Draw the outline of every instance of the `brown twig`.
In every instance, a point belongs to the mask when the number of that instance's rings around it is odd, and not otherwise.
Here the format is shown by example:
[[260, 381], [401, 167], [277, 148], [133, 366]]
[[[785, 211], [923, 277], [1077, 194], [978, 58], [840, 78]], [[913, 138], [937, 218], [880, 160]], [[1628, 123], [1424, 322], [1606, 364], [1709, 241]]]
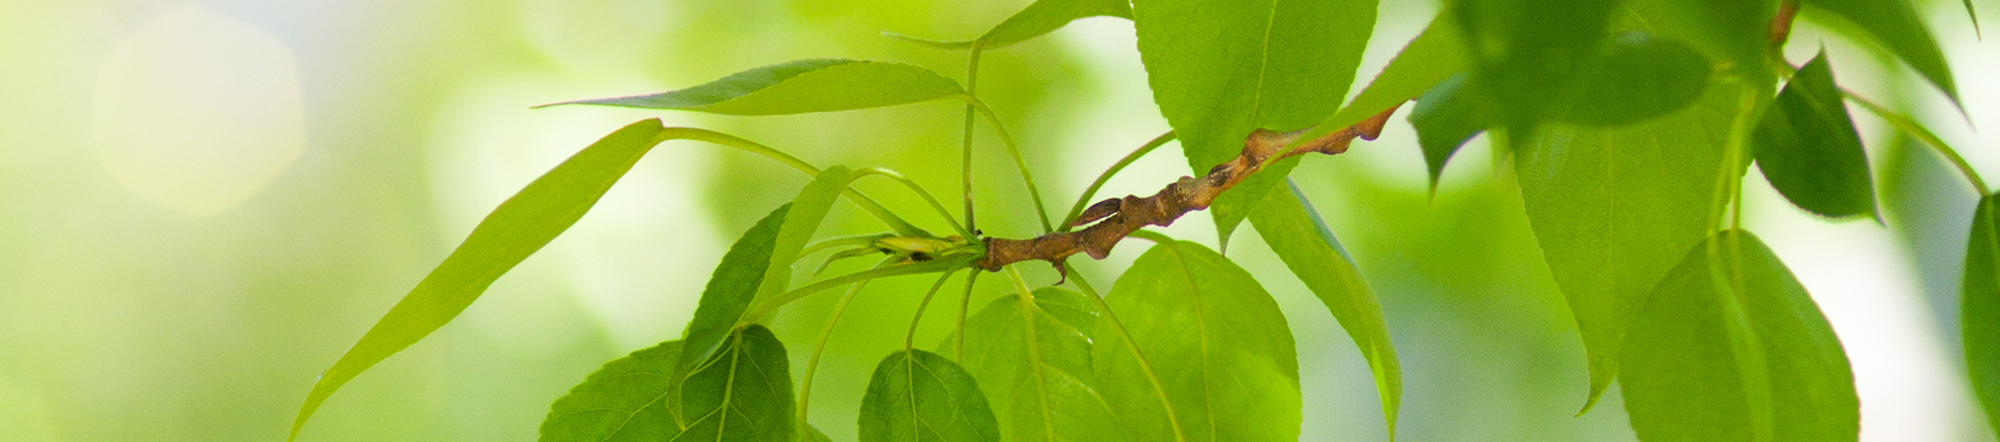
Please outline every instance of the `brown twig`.
[[1280, 152], [1306, 131], [1278, 132], [1259, 129], [1248, 136], [1242, 153], [1235, 158], [1216, 166], [1200, 178], [1184, 176], [1152, 196], [1140, 197], [1133, 195], [1103, 200], [1090, 206], [1077, 219], [1066, 222], [1064, 227], [1089, 226], [1077, 231], [1052, 233], [1028, 239], [985, 238], [986, 255], [972, 264], [988, 271], [997, 271], [1012, 263], [1033, 260], [1048, 261], [1061, 271], [1064, 259], [1081, 252], [1095, 259], [1104, 259], [1121, 239], [1148, 225], [1167, 226], [1186, 213], [1208, 208], [1215, 198], [1261, 169], [1267, 160], [1280, 160], [1312, 152], [1335, 154], [1344, 153], [1354, 139], [1373, 140], [1379, 135], [1389, 117], [1399, 108], [1399, 104], [1362, 122], [1306, 143], [1291, 151]]
[[1787, 41], [1800, 6], [1798, 0], [1785, 0], [1780, 2], [1780, 5], [1770, 25], [1768, 39], [1773, 48], [1781, 48]]

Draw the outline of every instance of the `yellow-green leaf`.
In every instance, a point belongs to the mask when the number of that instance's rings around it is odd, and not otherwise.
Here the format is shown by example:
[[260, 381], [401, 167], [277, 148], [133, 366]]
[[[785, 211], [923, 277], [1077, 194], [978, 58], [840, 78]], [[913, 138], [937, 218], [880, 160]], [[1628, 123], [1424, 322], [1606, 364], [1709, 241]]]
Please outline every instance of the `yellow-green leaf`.
[[1857, 28], [1896, 57], [1913, 68], [1927, 80], [1940, 89], [1955, 103], [1959, 103], [1959, 96], [1947, 62], [1933, 35], [1910, 0], [1804, 0], [1800, 3], [1807, 7], [1806, 18], [1825, 19], [1836, 18]]
[[673, 390], [672, 372], [679, 357], [682, 341], [668, 341], [609, 362], [552, 404], [550, 411], [540, 427], [539, 442], [597, 442], [660, 441], [671, 440], [682, 432], [665, 397]]
[[1095, 441], [1118, 441], [1127, 440], [1115, 424], [1116, 419], [1097, 390], [1092, 360], [1092, 344], [1087, 334], [1096, 324], [1098, 313], [1086, 295], [1053, 287], [1032, 291], [1033, 296], [1009, 295], [996, 300], [966, 321], [963, 366], [981, 383], [994, 410], [1003, 439], [1020, 442]]
[[1052, 32], [1075, 20], [1099, 16], [1117, 17], [1130, 19], [1132, 15], [1129, 0], [1037, 0], [976, 39], [961, 41], [939, 41], [894, 34], [888, 34], [892, 37], [941, 49], [968, 49], [976, 43], [989, 50], [1008, 46]]
[[811, 59], [772, 65], [741, 72], [699, 86], [657, 94], [567, 102], [558, 104], [583, 104], [641, 108], [686, 110], [727, 115], [776, 115], [850, 110], [908, 104], [954, 97], [963, 94], [963, 89], [954, 81], [923, 67], [897, 63], [835, 59]]

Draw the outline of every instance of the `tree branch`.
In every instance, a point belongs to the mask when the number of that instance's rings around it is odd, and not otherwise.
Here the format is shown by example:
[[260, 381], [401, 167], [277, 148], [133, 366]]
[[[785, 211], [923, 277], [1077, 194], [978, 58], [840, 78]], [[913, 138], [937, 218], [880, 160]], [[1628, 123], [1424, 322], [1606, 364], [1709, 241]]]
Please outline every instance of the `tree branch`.
[[1216, 166], [1201, 178], [1184, 176], [1152, 196], [1140, 197], [1133, 195], [1099, 201], [1088, 208], [1076, 219], [1065, 224], [1064, 228], [1091, 224], [1081, 230], [1051, 233], [1028, 239], [985, 238], [986, 255], [972, 264], [988, 271], [997, 271], [1012, 263], [1033, 260], [1050, 261], [1060, 272], [1065, 258], [1081, 252], [1095, 259], [1104, 259], [1121, 239], [1148, 225], [1167, 226], [1186, 213], [1205, 209], [1221, 194], [1262, 169], [1262, 165], [1312, 152], [1339, 154], [1345, 152], [1354, 139], [1373, 140], [1379, 135], [1389, 117], [1399, 108], [1399, 104], [1362, 122], [1303, 144], [1291, 151], [1281, 151], [1306, 131], [1277, 132], [1260, 129], [1248, 135], [1242, 153], [1235, 158]]

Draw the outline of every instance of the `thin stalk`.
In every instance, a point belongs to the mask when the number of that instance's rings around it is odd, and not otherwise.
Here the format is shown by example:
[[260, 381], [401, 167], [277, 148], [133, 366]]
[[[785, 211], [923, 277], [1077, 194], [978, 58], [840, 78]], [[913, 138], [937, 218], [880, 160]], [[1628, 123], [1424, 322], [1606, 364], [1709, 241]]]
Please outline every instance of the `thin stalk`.
[[1175, 240], [1167, 235], [1149, 230], [1137, 230], [1128, 235], [1128, 237], [1143, 239], [1151, 241], [1157, 244], [1171, 243]]
[[[849, 305], [862, 289], [870, 282], [865, 280], [854, 284], [836, 305], [828, 320], [823, 328], [819, 338], [810, 354], [808, 364], [806, 368], [799, 388], [796, 421], [801, 432], [807, 431], [807, 421], [810, 398], [814, 376], [825, 346], [830, 339], [831, 334]], [[879, 268], [893, 261], [886, 260], [876, 265]]]
[[874, 244], [877, 239], [895, 236], [890, 233], [882, 233], [878, 234], [853, 236], [834, 238], [825, 240], [805, 246], [797, 255], [796, 260], [801, 260], [813, 253], [830, 248], [846, 246], [869, 246]]
[[968, 257], [896, 264], [880, 267], [827, 279], [781, 293], [763, 302], [751, 306], [743, 317], [743, 323], [738, 325], [746, 325], [762, 319], [784, 305], [834, 287], [883, 277], [953, 271], [965, 267], [969, 262]]
[[1017, 266], [1008, 266], [1007, 270], [1017, 293], [1017, 304], [1024, 320], [1023, 331], [1027, 356], [1036, 382], [1037, 394], [1043, 414], [1042, 421], [1046, 440], [1058, 440], [1053, 427], [1053, 418], [1047, 414], [1050, 407], [1048, 402], [1047, 381], [1043, 373], [1039, 342], [1037, 335], [1037, 325], [1033, 291], [1029, 289]]
[[[974, 215], [974, 205], [972, 175], [972, 150], [974, 133], [975, 111], [974, 105], [969, 102], [966, 107], [963, 127], [962, 172], [962, 188], [964, 203], [964, 219], [967, 226], [976, 231], [977, 227]], [[976, 91], [978, 64], [984, 45], [984, 41], [974, 41], [969, 51], [967, 73], [966, 95], [972, 95]]]
[[913, 348], [914, 335], [922, 317], [926, 310], [928, 305], [950, 276], [956, 273], [954, 272], [945, 272], [928, 291], [920, 303], [913, 317], [908, 331], [906, 335], [905, 346], [905, 350], [909, 350]]
[[[1724, 212], [1729, 205], [1731, 195], [1735, 193], [1740, 200], [1740, 187], [1742, 176], [1735, 174], [1742, 161], [1742, 149], [1749, 130], [1757, 99], [1757, 91], [1753, 88], [1744, 92], [1739, 102], [1739, 109], [1732, 123], [1721, 167], [1717, 174], [1714, 190], [1712, 194], [1709, 217], [1712, 233], [1720, 230], [1723, 221]], [[1735, 185], [1731, 185], [1731, 181], [1735, 181]]]
[[[810, 176], [817, 176], [822, 170], [800, 159], [773, 148], [738, 137], [710, 130], [695, 128], [674, 127], [665, 129], [657, 138], [661, 140], [682, 139], [701, 141], [734, 148], [776, 160]], [[891, 229], [904, 236], [924, 237], [928, 238], [934, 236], [909, 223], [864, 194], [852, 189], [846, 189], [842, 192], [849, 200], [881, 221]]]
[[994, 112], [981, 101], [969, 94], [959, 96], [965, 101], [989, 122], [1001, 139], [1005, 147], [1015, 164], [1025, 184], [1039, 216], [1038, 218], [1043, 228], [1043, 233], [1050, 233], [1054, 231], [1049, 216], [1034, 179], [1017, 145], [1001, 121]]
[[944, 206], [931, 194], [912, 180], [892, 170], [879, 167], [867, 167], [855, 171], [856, 175], [863, 176], [868, 175], [886, 177], [902, 184], [915, 192], [933, 208], [939, 216], [964, 238], [977, 238], [965, 226], [960, 224]]
[[1148, 142], [1122, 158], [1099, 176], [1093, 183], [1089, 185], [1079, 197], [1068, 214], [1062, 220], [1062, 225], [1058, 231], [1068, 231], [1072, 229], [1071, 223], [1079, 217], [1091, 201], [1097, 191], [1111, 179], [1117, 173], [1137, 160], [1176, 138], [1176, 132], [1169, 131]]
[[962, 360], [964, 344], [965, 326], [969, 304], [976, 280], [980, 273], [976, 270], [969, 272], [959, 306], [953, 338], [954, 339], [953, 358], [954, 362]]
[[1127, 343], [1127, 347], [1156, 392], [1174, 432], [1176, 442], [1186, 442], [1187, 438], [1183, 432], [1177, 413], [1165, 391], [1163, 384], [1149, 360], [1139, 348], [1132, 336], [1106, 303], [1081, 274], [1068, 264], [1062, 264], [1068, 280], [1074, 282], [1081, 291], [1094, 302], [1096, 306], [1113, 327], [1114, 331]]
[[1943, 156], [1960, 171], [1981, 197], [1991, 195], [1992, 191], [1970, 164], [1943, 140], [1908, 116], [1892, 110], [1865, 98], [1843, 87], [1840, 92], [1848, 99], [1873, 113], [1898, 129], [1918, 139]]

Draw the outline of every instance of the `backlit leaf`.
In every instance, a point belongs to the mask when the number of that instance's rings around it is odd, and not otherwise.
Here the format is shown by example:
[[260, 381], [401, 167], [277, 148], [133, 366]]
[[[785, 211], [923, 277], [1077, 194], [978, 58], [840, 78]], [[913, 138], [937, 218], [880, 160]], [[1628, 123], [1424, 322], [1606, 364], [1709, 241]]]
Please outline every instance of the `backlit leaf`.
[[975, 43], [983, 43], [983, 49], [995, 49], [1008, 46], [1052, 32], [1077, 19], [1100, 16], [1132, 18], [1130, 0], [1038, 0], [976, 39], [963, 41], [941, 41], [889, 34], [893, 37], [910, 41], [941, 49], [968, 49]]
[[1993, 196], [1986, 196], [1981, 200], [1975, 213], [1966, 254], [1964, 272], [1961, 289], [1961, 328], [1967, 366], [1973, 388], [1991, 425], [2000, 429], [2000, 223], [1996, 223], [1996, 208], [2000, 208], [2000, 200]]
[[1872, 178], [1860, 138], [1846, 109], [1823, 52], [1800, 69], [1766, 112], [1753, 133], [1756, 163], [1771, 184], [1789, 200], [1803, 209], [1823, 216], [1840, 217], [1873, 214], [1875, 206]]
[[712, 82], [690, 88], [649, 95], [576, 101], [556, 104], [583, 104], [641, 108], [686, 110], [726, 115], [777, 115], [862, 109], [916, 103], [963, 95], [963, 89], [954, 81], [923, 67], [897, 63], [834, 59], [811, 59], [766, 66], [734, 74]]
[[1408, 119], [1417, 136], [1428, 169], [1431, 189], [1435, 190], [1443, 168], [1451, 156], [1466, 142], [1487, 128], [1488, 120], [1481, 113], [1477, 94], [1465, 90], [1466, 75], [1458, 74], [1437, 85], [1417, 98], [1417, 102]]
[[1834, 442], [1858, 440], [1859, 408], [1853, 377], [1838, 338], [1806, 291], [1767, 247], [1748, 232], [1727, 230], [1694, 248], [1652, 293], [1631, 324], [1618, 375], [1634, 431], [1645, 442], [1712, 441]]
[[860, 409], [859, 440], [863, 442], [993, 442], [1001, 440], [996, 420], [979, 385], [965, 369], [943, 357], [923, 350], [904, 350], [892, 354], [879, 363], [871, 378]]
[[688, 375], [680, 392], [679, 419], [686, 430], [672, 440], [677, 442], [698, 441], [792, 442], [796, 431], [794, 399], [787, 356], [784, 347], [769, 330], [760, 325], [750, 325], [730, 335], [729, 339], [717, 353]]
[[[1253, 277], [1223, 256], [1196, 243], [1172, 240], [1149, 249], [1119, 279], [1104, 300], [1137, 342], [1130, 342], [1100, 325], [1093, 351], [1101, 393], [1124, 423], [1130, 440], [1172, 441], [1178, 432], [1191, 441], [1297, 441], [1300, 433], [1301, 399], [1295, 343], [1279, 306]], [[1136, 345], [1150, 362], [1162, 383], [1181, 428], [1177, 433], [1171, 425], [1158, 394], [1126, 346]]]
[[540, 427], [540, 442], [594, 442], [661, 441], [670, 440], [682, 432], [665, 397], [671, 390], [672, 371], [679, 356], [682, 341], [669, 341], [609, 362], [554, 403]]
[[1853, 25], [1943, 91], [1956, 104], [1959, 100], [1955, 83], [1940, 47], [1913, 5], [1907, 0], [1804, 0], [1800, 3], [1806, 6], [1807, 18], [1830, 18], [1815, 13], [1823, 12]]
[[1299, 138], [1314, 139], [1350, 126], [1392, 107], [1416, 98], [1449, 78], [1466, 70], [1470, 63], [1457, 20], [1448, 14], [1439, 14], [1424, 31], [1407, 44], [1395, 58], [1348, 104]]
[[1621, 34], [1578, 82], [1576, 96], [1561, 119], [1565, 121], [1593, 125], [1617, 125], [1628, 124], [1656, 117], [1684, 107], [1702, 96], [1712, 74], [1709, 61], [1695, 50], [1676, 40], [1662, 38], [1643, 32], [1634, 31]]
[[1597, 58], [1601, 42], [1608, 34], [1610, 19], [1620, 2], [1615, 0], [1458, 0], [1450, 3], [1446, 13], [1457, 18], [1473, 61], [1472, 82], [1492, 106], [1497, 123], [1510, 128], [1510, 133], [1526, 136], [1545, 119], [1559, 115], [1572, 89], [1587, 77], [1589, 64]]
[[1012, 294], [996, 300], [966, 321], [963, 367], [979, 380], [996, 415], [1003, 439], [1013, 441], [1125, 441], [1107, 404], [1096, 390], [1090, 341], [1086, 334], [1095, 327], [1098, 312], [1085, 295], [1053, 287], [1035, 290], [1031, 299]]

